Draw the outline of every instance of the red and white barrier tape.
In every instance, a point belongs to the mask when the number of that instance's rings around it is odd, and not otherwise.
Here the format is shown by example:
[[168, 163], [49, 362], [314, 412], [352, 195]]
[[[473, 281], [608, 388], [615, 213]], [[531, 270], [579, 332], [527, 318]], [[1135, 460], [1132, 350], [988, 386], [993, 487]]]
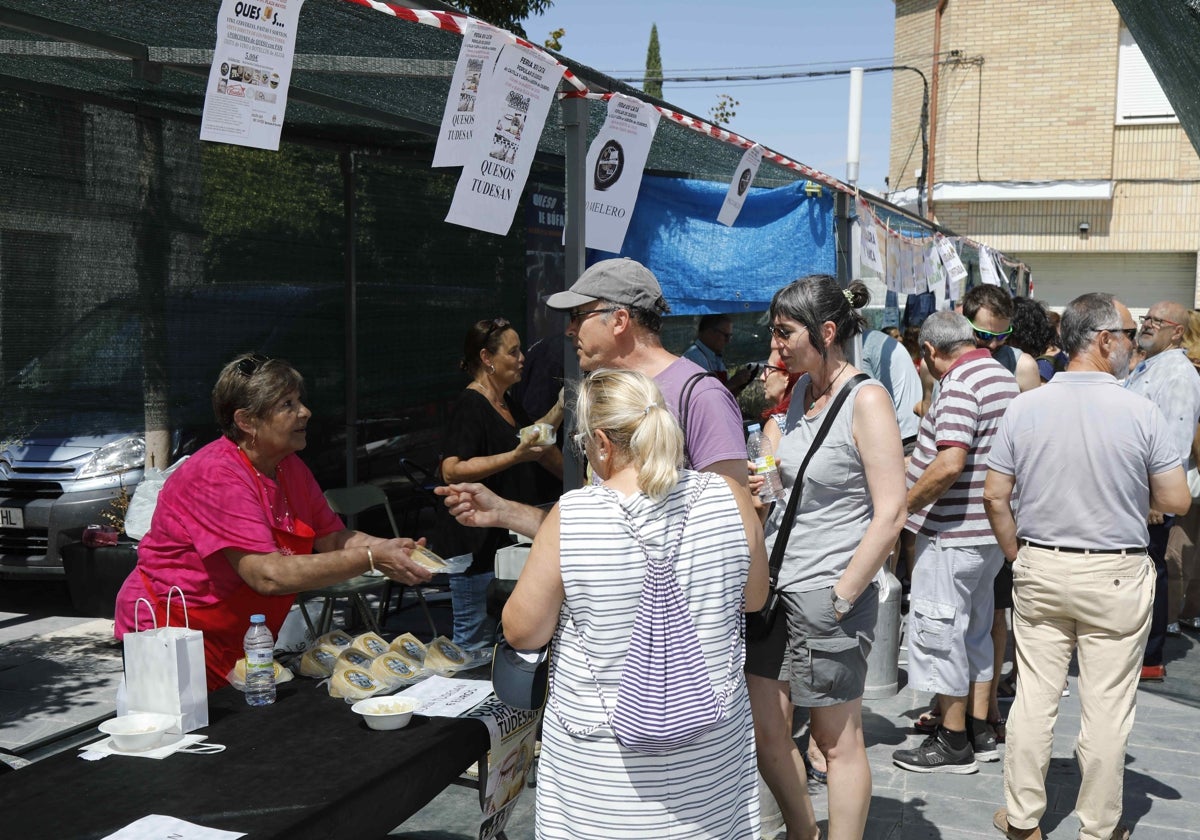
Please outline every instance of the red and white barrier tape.
[[[412, 9], [373, 0], [344, 0], [350, 3], [366, 7], [400, 19], [425, 25], [462, 35], [464, 23], [473, 19], [462, 13], [451, 13]], [[568, 69], [564, 73], [563, 78], [580, 92], [587, 92], [587, 86]], [[544, 53], [541, 48], [524, 39], [513, 35], [514, 41], [522, 46]], [[549, 59], [559, 63], [553, 57], [546, 54]]]
[[[462, 13], [449, 13], [405, 8], [376, 0], [344, 0], [347, 2], [366, 7], [404, 20], [434, 27], [461, 35], [463, 24], [472, 18]], [[751, 147], [755, 142], [735, 133], [703, 121], [660, 106], [653, 106], [665, 117], [692, 130], [744, 149]], [[764, 147], [763, 157], [774, 163], [797, 172], [808, 179], [822, 184], [836, 191], [853, 194], [853, 189], [835, 178]], [[611, 97], [611, 93], [594, 93], [568, 69], [563, 78], [577, 90], [562, 95], [606, 100]], [[518, 44], [540, 51], [540, 47], [513, 35]]]

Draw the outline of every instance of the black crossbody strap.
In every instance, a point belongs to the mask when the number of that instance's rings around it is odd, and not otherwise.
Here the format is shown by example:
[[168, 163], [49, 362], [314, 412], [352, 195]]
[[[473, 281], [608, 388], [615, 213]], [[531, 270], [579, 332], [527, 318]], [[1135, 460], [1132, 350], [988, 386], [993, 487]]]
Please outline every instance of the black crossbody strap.
[[846, 382], [834, 399], [799, 468], [773, 548], [769, 565], [771, 588], [775, 588], [798, 504], [801, 495], [804, 474], [810, 461], [820, 447], [847, 397], [856, 385], [868, 379], [867, 374], [859, 373]]

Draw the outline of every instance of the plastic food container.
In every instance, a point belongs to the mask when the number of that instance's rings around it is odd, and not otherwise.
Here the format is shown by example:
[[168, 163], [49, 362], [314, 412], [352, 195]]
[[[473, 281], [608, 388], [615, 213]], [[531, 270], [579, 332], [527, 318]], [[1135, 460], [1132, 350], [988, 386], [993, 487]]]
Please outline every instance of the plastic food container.
[[352, 711], [362, 716], [368, 727], [377, 730], [393, 730], [405, 727], [411, 718], [416, 705], [413, 701], [392, 696], [377, 696], [358, 701], [351, 707]]
[[175, 724], [176, 719], [170, 715], [151, 713], [133, 713], [102, 722], [98, 728], [102, 732], [110, 736], [114, 747], [119, 750], [127, 752], [140, 752], [158, 747], [169, 728]]

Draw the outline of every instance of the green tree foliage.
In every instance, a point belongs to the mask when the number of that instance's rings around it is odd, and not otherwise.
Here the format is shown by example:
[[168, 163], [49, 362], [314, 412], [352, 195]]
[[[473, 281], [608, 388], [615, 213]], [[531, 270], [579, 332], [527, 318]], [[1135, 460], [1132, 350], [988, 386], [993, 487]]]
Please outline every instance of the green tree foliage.
[[541, 15], [553, 5], [553, 0], [456, 0], [453, 4], [472, 16], [488, 22], [514, 33], [523, 38], [528, 37], [521, 23], [533, 15]]
[[736, 109], [741, 103], [730, 95], [722, 93], [718, 95], [716, 104], [708, 111], [712, 122], [717, 125], [728, 125], [736, 116]]
[[562, 39], [566, 33], [566, 29], [560, 27], [550, 32], [544, 43], [545, 48], [558, 51], [562, 51]]
[[652, 25], [646, 59], [643, 92], [659, 99], [663, 99], [663, 71], [656, 23]]

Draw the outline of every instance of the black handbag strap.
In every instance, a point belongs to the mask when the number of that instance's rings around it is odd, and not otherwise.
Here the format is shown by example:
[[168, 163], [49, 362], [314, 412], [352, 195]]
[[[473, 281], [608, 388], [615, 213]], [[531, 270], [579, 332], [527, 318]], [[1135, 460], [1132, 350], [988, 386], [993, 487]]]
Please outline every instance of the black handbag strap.
[[802, 493], [802, 484], [805, 471], [812, 458], [820, 447], [846, 399], [853, 388], [858, 384], [869, 379], [867, 374], [859, 373], [846, 382], [836, 395], [801, 464], [792, 488], [782, 522], [776, 536], [769, 564], [770, 584], [773, 590], [776, 586], [779, 573], [800, 497]]

